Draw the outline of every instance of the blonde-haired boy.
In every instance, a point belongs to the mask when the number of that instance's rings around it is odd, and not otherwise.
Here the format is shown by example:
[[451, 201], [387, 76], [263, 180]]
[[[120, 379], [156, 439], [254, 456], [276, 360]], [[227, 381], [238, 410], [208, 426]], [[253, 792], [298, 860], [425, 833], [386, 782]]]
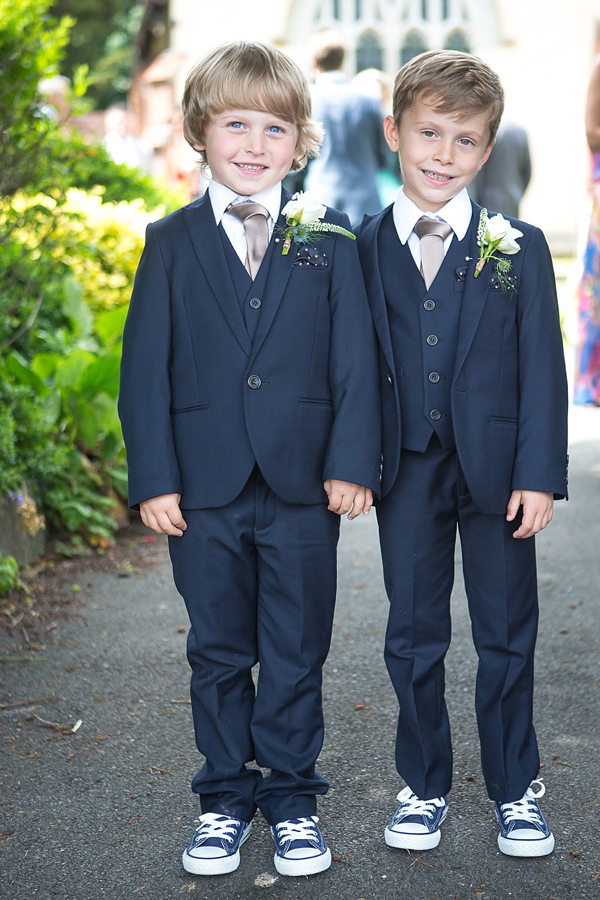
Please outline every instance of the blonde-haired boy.
[[[236, 870], [257, 806], [271, 825], [277, 870], [283, 875], [308, 875], [328, 868], [332, 856], [317, 826], [316, 799], [329, 785], [314, 769], [324, 736], [321, 697], [322, 668], [330, 643], [336, 584], [336, 551], [340, 515], [367, 513], [379, 484], [380, 428], [375, 340], [355, 243], [347, 234], [348, 219], [334, 210], [312, 206], [313, 246], [307, 244], [301, 197], [295, 204], [293, 218], [283, 212], [290, 199], [280, 180], [318, 150], [319, 131], [310, 120], [310, 97], [306, 80], [296, 65], [279, 51], [261, 44], [240, 41], [216, 49], [190, 72], [183, 99], [184, 133], [212, 173], [206, 196], [149, 227], [124, 334], [120, 411], [128, 457], [130, 505], [139, 506], [144, 523], [168, 536], [174, 577], [191, 619], [186, 653], [192, 670], [191, 697], [197, 746], [207, 760], [191, 783], [201, 802], [200, 825], [183, 855], [184, 869], [193, 874], [222, 874]], [[260, 663], [256, 691], [251, 668]]]
[[383, 497], [377, 508], [385, 581], [390, 603], [385, 652], [387, 667], [400, 703], [395, 762], [407, 785], [397, 797], [401, 802], [384, 833], [391, 847], [425, 850], [438, 846], [452, 779], [452, 747], [444, 691], [444, 660], [451, 638], [450, 607], [457, 527], [460, 533], [464, 578], [479, 666], [475, 698], [484, 778], [489, 797], [496, 802], [500, 851], [512, 856], [543, 856], [553, 851], [554, 839], [537, 803], [546, 788], [538, 781], [539, 755], [532, 720], [534, 654], [538, 616], [534, 537], [552, 518], [553, 498], [566, 497], [566, 378], [552, 264], [545, 238], [537, 228], [487, 212], [469, 200], [466, 188], [489, 156], [503, 110], [503, 89], [497, 76], [484, 61], [464, 53], [443, 50], [417, 56], [398, 72], [394, 89], [393, 115], [384, 122], [388, 145], [398, 153], [404, 183], [393, 206], [363, 222], [357, 239], [378, 336], [383, 389]]

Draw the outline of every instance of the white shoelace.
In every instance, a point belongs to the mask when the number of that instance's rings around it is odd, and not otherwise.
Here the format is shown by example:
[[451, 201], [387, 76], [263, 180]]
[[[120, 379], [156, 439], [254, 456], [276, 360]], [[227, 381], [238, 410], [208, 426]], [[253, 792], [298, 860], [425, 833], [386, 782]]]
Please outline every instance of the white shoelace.
[[318, 835], [316, 827], [317, 817], [312, 818], [303, 818], [294, 822], [288, 821], [282, 823], [276, 826], [277, 835], [279, 840], [283, 842], [287, 840], [294, 841], [300, 840], [313, 841], [318, 840]]
[[215, 813], [205, 813], [200, 818], [200, 825], [196, 833], [196, 840], [223, 839], [233, 844], [235, 832], [239, 824], [237, 819], [233, 818], [227, 818]]
[[397, 800], [401, 801], [401, 809], [398, 811], [400, 816], [424, 815], [430, 818], [434, 817], [435, 808], [445, 805], [443, 798], [436, 798], [429, 800], [421, 800], [407, 787], [397, 795]]
[[[543, 822], [540, 816], [537, 799], [545, 795], [545, 786], [542, 779], [533, 781], [520, 801], [501, 804], [501, 810], [503, 818], [507, 825], [514, 821], [524, 821], [534, 825], [543, 827]], [[539, 789], [537, 792], [533, 790], [533, 785], [539, 785]]]

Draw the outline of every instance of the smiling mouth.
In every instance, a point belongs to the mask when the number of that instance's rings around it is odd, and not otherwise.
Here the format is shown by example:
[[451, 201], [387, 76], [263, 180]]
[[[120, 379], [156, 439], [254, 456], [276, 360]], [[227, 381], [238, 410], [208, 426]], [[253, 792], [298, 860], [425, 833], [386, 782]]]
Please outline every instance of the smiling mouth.
[[446, 175], [439, 174], [428, 170], [423, 170], [423, 174], [429, 178], [434, 180], [445, 183], [453, 180], [454, 176]]
[[237, 167], [245, 171], [254, 172], [259, 172], [264, 171], [268, 168], [263, 165], [257, 165], [238, 163], [234, 163]]

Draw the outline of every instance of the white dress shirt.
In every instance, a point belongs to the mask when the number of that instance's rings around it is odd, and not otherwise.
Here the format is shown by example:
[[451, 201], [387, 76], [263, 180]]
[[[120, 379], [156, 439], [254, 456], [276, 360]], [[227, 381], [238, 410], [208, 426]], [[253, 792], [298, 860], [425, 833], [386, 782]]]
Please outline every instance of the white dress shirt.
[[230, 204], [236, 202], [257, 202], [267, 209], [269, 213], [267, 220], [270, 238], [279, 215], [282, 197], [282, 188], [280, 183], [266, 190], [251, 196], [240, 196], [227, 187], [211, 179], [208, 189], [209, 198], [211, 203], [217, 226], [222, 222], [223, 227], [230, 241], [240, 260], [244, 263], [247, 253], [247, 242], [242, 221], [232, 215], [225, 215], [225, 211]]
[[393, 210], [393, 220], [399, 238], [402, 244], [407, 243], [418, 268], [421, 262], [420, 239], [413, 230], [419, 218], [428, 217], [435, 221], [444, 221], [454, 230], [444, 239], [444, 253], [446, 253], [455, 233], [458, 240], [462, 240], [465, 236], [469, 227], [472, 215], [472, 206], [467, 190], [463, 189], [436, 213], [423, 211], [411, 200], [407, 197], [401, 187], [394, 203]]

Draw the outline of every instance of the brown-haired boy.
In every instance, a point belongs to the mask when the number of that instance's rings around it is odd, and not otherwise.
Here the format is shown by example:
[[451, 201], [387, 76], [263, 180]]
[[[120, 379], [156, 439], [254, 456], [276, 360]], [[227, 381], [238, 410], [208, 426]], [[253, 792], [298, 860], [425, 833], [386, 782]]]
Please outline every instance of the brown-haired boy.
[[[346, 216], [297, 198], [292, 215], [281, 179], [318, 150], [319, 132], [311, 122], [309, 86], [297, 66], [275, 48], [242, 41], [218, 48], [199, 63], [188, 77], [183, 101], [184, 133], [212, 173], [206, 196], [149, 227], [124, 333], [120, 410], [129, 466], [129, 503], [140, 508], [143, 521], [157, 532], [168, 534], [174, 577], [191, 619], [186, 652], [192, 669], [191, 697], [197, 746], [207, 761], [191, 783], [201, 802], [200, 825], [182, 857], [190, 874], [222, 874], [235, 870], [257, 806], [269, 822], [276, 848], [275, 866], [282, 875], [308, 875], [328, 868], [332, 856], [317, 826], [316, 799], [329, 785], [314, 769], [324, 736], [321, 697], [322, 668], [330, 643], [336, 586], [336, 551], [340, 515], [367, 513], [379, 484], [380, 424], [375, 340], [356, 248]], [[304, 241], [312, 223], [319, 226], [312, 248]], [[251, 669], [260, 662], [256, 692]]]
[[551, 257], [542, 233], [533, 226], [489, 214], [470, 201], [465, 189], [489, 156], [503, 110], [503, 91], [497, 75], [482, 61], [465, 53], [444, 51], [422, 54], [400, 70], [395, 81], [393, 114], [384, 122], [388, 145], [399, 154], [403, 185], [394, 204], [360, 226], [359, 249], [379, 341], [383, 397], [383, 498], [377, 507], [386, 589], [391, 603], [384, 656], [400, 704], [395, 763], [407, 786], [398, 796], [401, 804], [384, 833], [389, 846], [422, 850], [438, 846], [452, 779], [452, 747], [444, 691], [444, 659], [451, 637], [450, 608], [457, 526], [460, 533], [464, 575], [475, 646], [479, 657], [475, 699], [484, 777], [489, 797], [496, 802], [500, 851], [513, 856], [542, 856], [552, 852], [554, 841], [537, 803], [545, 788], [538, 780], [539, 758], [532, 718], [533, 664], [538, 616], [534, 535], [552, 519], [553, 498], [566, 497], [566, 379]]

